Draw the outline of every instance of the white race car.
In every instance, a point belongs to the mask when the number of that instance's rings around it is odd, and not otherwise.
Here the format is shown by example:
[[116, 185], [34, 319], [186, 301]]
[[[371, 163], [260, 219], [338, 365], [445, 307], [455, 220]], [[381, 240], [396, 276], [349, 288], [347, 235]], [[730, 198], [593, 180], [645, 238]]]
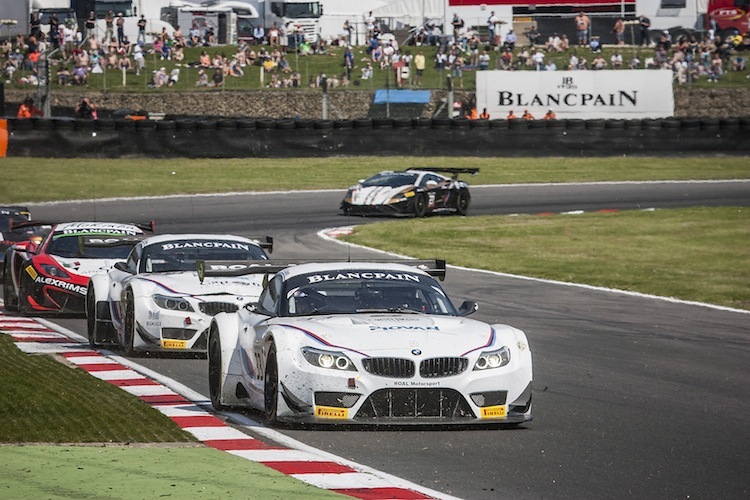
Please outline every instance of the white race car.
[[217, 314], [212, 320], [208, 340], [209, 388], [212, 405], [219, 410], [242, 406], [262, 411], [268, 423], [427, 424], [518, 424], [531, 420], [532, 358], [525, 333], [504, 324], [489, 324], [464, 317], [477, 310], [476, 302], [465, 301], [457, 311], [434, 276], [445, 275], [445, 261], [302, 263], [290, 266], [273, 260], [244, 266], [205, 262], [205, 278], [245, 273], [273, 273], [257, 304], [246, 306], [237, 312]]
[[264, 249], [272, 251], [273, 241], [270, 237], [251, 238], [222, 234], [168, 234], [147, 238], [137, 244], [129, 254], [125, 262], [118, 262], [110, 272], [90, 278], [86, 300], [88, 338], [92, 347], [107, 344], [117, 344], [129, 355], [149, 351], [206, 352], [207, 330], [213, 315], [223, 311], [233, 312], [248, 303], [256, 301], [263, 287], [262, 276], [249, 275], [227, 278], [211, 278], [201, 282], [197, 279], [196, 262], [208, 259], [227, 259], [247, 262], [268, 259]]

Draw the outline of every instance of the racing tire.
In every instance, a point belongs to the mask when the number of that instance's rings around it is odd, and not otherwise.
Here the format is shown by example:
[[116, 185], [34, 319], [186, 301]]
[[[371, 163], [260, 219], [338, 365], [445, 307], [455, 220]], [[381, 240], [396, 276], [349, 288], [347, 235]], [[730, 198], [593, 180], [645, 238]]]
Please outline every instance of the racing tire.
[[23, 278], [23, 273], [19, 277], [19, 282], [18, 307], [18, 311], [21, 315], [28, 316], [34, 316], [34, 310], [28, 302], [28, 287], [27, 280]]
[[96, 304], [94, 296], [90, 289], [92, 285], [89, 285], [89, 290], [87, 294], [86, 303], [87, 334], [90, 348], [95, 348], [101, 345], [97, 343], [96, 313]]
[[221, 394], [222, 390], [221, 373], [222, 368], [221, 347], [220, 337], [215, 325], [211, 325], [209, 334], [207, 358], [209, 363], [208, 372], [209, 391], [211, 403], [216, 411], [221, 411], [229, 408], [221, 403]]
[[456, 214], [463, 216], [467, 215], [470, 203], [470, 196], [467, 190], [463, 190], [458, 193], [456, 201]]
[[124, 323], [124, 344], [122, 347], [124, 355], [130, 357], [138, 356], [134, 348], [135, 328], [136, 330], [135, 321], [135, 317], [134, 306], [132, 298], [128, 296], [126, 299]]
[[275, 344], [271, 344], [267, 358], [264, 377], [264, 415], [267, 424], [272, 425], [278, 423], [278, 418], [277, 414], [278, 408], [279, 389], [278, 370], [277, 358]]
[[415, 197], [412, 208], [413, 213], [415, 217], [420, 218], [424, 217], [426, 213], [427, 209], [427, 201], [425, 195], [422, 193], [418, 193]]
[[7, 257], [4, 263], [3, 282], [3, 291], [4, 307], [6, 311], [14, 312], [18, 312], [18, 301], [11, 284], [12, 278], [12, 271], [10, 267], [9, 259]]
[[90, 285], [88, 294], [87, 292], [86, 306], [87, 334], [90, 348], [100, 347], [110, 340], [114, 335], [114, 329], [112, 325], [108, 323], [99, 320], [97, 315], [98, 309], [94, 294], [92, 290]]

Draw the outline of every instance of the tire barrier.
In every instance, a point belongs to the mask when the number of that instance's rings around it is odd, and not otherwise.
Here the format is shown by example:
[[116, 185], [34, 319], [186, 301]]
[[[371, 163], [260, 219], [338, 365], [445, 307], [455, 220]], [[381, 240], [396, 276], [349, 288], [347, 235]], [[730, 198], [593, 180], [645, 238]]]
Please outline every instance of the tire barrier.
[[354, 121], [350, 119], [340, 119], [333, 122], [335, 130], [336, 129], [350, 129], [354, 128]]
[[334, 122], [331, 120], [315, 120], [313, 124], [315, 129], [323, 130], [327, 130], [335, 128], [334, 127]]
[[159, 130], [175, 130], [177, 129], [177, 125], [176, 121], [170, 120], [160, 120], [155, 122], [156, 124], [156, 129]]
[[351, 155], [490, 156], [570, 156], [750, 154], [750, 143], [747, 139], [750, 118], [712, 119], [691, 118], [596, 120], [567, 119], [555, 120], [470, 120], [463, 118], [436, 117], [432, 118], [366, 118], [338, 120], [251, 119], [233, 118], [134, 120], [121, 118], [96, 120], [48, 119], [7, 119], [9, 138], [7, 156], [104, 158], [128, 156], [213, 158], [281, 157]]
[[294, 120], [295, 126], [298, 129], [307, 129], [314, 128], [314, 120], [306, 119], [302, 119], [298, 120]]
[[113, 129], [115, 128], [115, 120], [110, 118], [111, 119], [100, 119], [95, 121], [95, 128], [100, 130]]
[[621, 120], [616, 119], [612, 120], [605, 120], [605, 128], [608, 129], [624, 129], [625, 125], [625, 120]]
[[590, 120], [585, 120], [584, 123], [584, 128], [589, 129], [601, 129], [605, 128], [605, 120], [601, 119], [592, 119]]
[[403, 129], [404, 128], [412, 128], [412, 119], [410, 118], [395, 118], [393, 122], [393, 128]]
[[219, 119], [221, 120], [217, 120], [216, 126], [219, 128], [228, 129], [232, 129], [237, 128], [237, 124], [236, 120], [228, 119]]
[[376, 129], [393, 128], [394, 119], [390, 118], [372, 118], [372, 127]]
[[236, 125], [238, 129], [248, 130], [251, 129], [256, 129], [257, 125], [257, 124], [256, 120], [248, 119], [241, 119], [236, 121]]
[[451, 124], [451, 118], [440, 117], [438, 118], [433, 118], [431, 121], [432, 128], [437, 129], [439, 129], [450, 128]]
[[431, 127], [432, 125], [432, 119], [430, 118], [423, 118], [419, 117], [421, 118], [413, 118], [412, 121], [412, 126], [415, 128], [427, 127]]
[[353, 123], [354, 128], [372, 128], [373, 126], [373, 120], [370, 118], [360, 118], [354, 120]]
[[157, 121], [145, 119], [147, 120], [141, 120], [135, 121], [135, 128], [138, 129], [145, 129], [152, 130], [157, 128], [156, 122]]

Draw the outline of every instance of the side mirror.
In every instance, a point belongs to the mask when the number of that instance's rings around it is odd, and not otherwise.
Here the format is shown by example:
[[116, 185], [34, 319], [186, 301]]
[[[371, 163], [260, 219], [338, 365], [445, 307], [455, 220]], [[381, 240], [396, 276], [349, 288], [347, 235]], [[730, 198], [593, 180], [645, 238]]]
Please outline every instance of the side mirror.
[[25, 242], [20, 242], [12, 246], [14, 251], [23, 252], [33, 254], [37, 254], [37, 243], [30, 241], [23, 241]]
[[426, 182], [426, 187], [431, 188], [433, 188], [437, 186], [438, 184], [439, 183], [433, 180], [430, 180]]
[[473, 301], [464, 301], [459, 308], [458, 312], [460, 317], [467, 316], [474, 313], [479, 309], [479, 305]]
[[125, 262], [120, 261], [114, 264], [114, 268], [120, 271], [127, 272], [125, 273], [133, 274], [132, 272]]

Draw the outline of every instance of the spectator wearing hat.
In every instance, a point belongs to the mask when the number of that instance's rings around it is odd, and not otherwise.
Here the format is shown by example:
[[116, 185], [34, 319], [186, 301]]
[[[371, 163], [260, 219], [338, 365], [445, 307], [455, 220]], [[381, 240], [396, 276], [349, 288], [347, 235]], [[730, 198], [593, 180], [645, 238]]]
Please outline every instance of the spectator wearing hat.
[[34, 106], [34, 100], [30, 97], [26, 97], [24, 101], [19, 108], [17, 114], [17, 118], [23, 119], [43, 116], [43, 112], [39, 109]]
[[202, 69], [198, 71], [199, 77], [195, 84], [196, 87], [204, 87], [208, 86], [209, 82], [208, 75], [206, 74], [204, 69]]
[[554, 120], [556, 119], [556, 115], [552, 109], [550, 107], [547, 112], [544, 116], [544, 120]]
[[124, 42], [125, 35], [124, 34], [124, 20], [123, 13], [118, 13], [118, 17], [116, 22], [117, 28], [117, 39], [119, 44], [123, 44]]

